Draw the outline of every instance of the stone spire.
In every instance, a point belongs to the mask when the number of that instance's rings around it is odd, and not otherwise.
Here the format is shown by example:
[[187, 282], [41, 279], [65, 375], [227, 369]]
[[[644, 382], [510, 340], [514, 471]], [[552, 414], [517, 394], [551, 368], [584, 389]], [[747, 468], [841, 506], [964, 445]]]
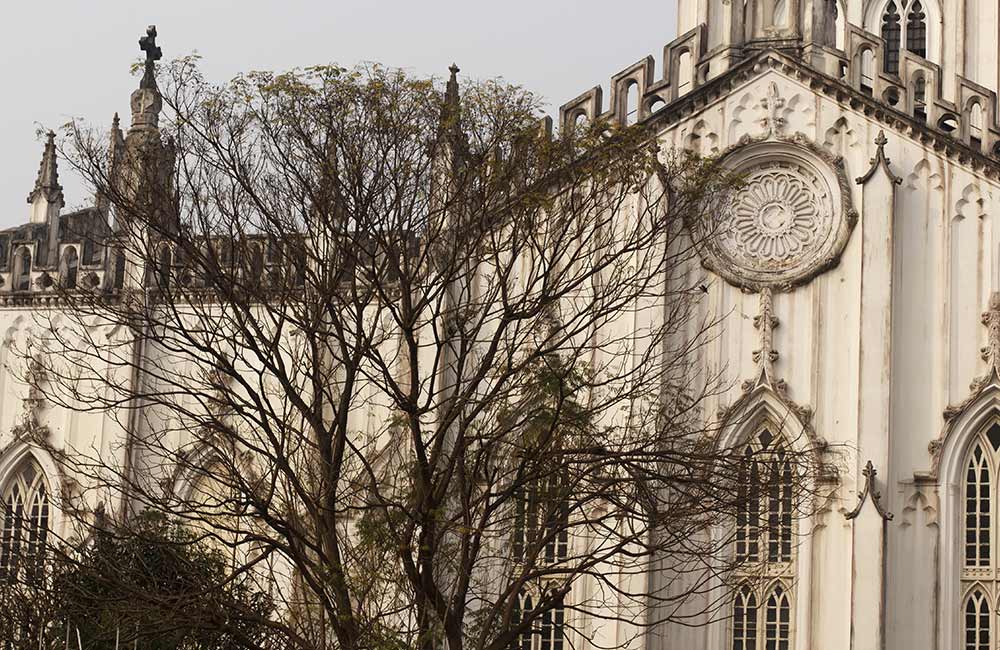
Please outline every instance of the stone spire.
[[453, 154], [457, 155], [465, 149], [465, 137], [461, 127], [461, 112], [459, 87], [457, 76], [460, 69], [454, 62], [449, 68], [450, 76], [446, 88], [440, 122], [441, 135], [454, 150]]
[[33, 189], [26, 199], [31, 206], [30, 211], [30, 223], [47, 223], [52, 215], [58, 217], [59, 210], [64, 206], [64, 199], [61, 186], [58, 181], [57, 158], [55, 143], [55, 133], [49, 130], [47, 137], [37, 177]]
[[[123, 132], [120, 126], [120, 119], [117, 111], [114, 115], [109, 136], [108, 163], [108, 184], [117, 183], [122, 163], [125, 157], [125, 141]], [[110, 199], [107, 191], [99, 190], [97, 196], [97, 207], [106, 214], [110, 206]]]

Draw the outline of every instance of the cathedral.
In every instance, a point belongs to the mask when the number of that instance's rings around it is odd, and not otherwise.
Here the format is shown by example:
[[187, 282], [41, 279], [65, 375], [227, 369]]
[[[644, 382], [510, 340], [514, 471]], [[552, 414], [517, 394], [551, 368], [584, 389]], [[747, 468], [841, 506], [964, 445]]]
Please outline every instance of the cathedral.
[[[752, 445], [760, 435], [804, 430], [816, 448], [851, 449], [851, 453], [820, 458], [826, 498], [797, 530], [798, 545], [759, 559], [769, 580], [735, 592], [724, 620], [701, 626], [667, 628], [642, 637], [649, 650], [697, 649], [728, 650], [993, 650], [1000, 647], [1000, 224], [994, 229], [991, 215], [1000, 214], [1000, 134], [996, 90], [1000, 85], [1000, 7], [976, 0], [679, 0], [677, 38], [665, 46], [661, 61], [649, 55], [613, 76], [606, 92], [598, 85], [559, 108], [558, 127], [601, 118], [650, 125], [663, 145], [715, 157], [746, 177], [721, 236], [699, 251], [707, 274], [705, 313], [731, 315], [723, 333], [713, 341], [702, 362], [723, 372], [733, 387], [710, 405], [727, 423], [721, 434], [730, 444]], [[11, 344], [30, 335], [33, 310], [47, 309], [52, 284], [115, 287], [124, 281], [115, 257], [80, 235], [110, 227], [101, 206], [65, 214], [52, 135], [48, 138], [29, 203], [27, 224], [0, 232], [0, 364], [0, 486], [4, 501], [31, 512], [17, 536], [34, 539], [65, 525], [48, 496], [71, 489], [53, 461], [22, 434], [28, 423], [43, 424], [58, 443], [105, 448], [125, 435], [119, 423], [99, 414], [43, 409], [6, 370]], [[111, 149], [124, 151], [156, 130], [155, 87], [144, 82], [132, 98], [133, 124], [124, 132], [114, 124]], [[598, 645], [613, 645], [619, 634], [611, 629]], [[3, 548], [0, 564], [16, 549]]]

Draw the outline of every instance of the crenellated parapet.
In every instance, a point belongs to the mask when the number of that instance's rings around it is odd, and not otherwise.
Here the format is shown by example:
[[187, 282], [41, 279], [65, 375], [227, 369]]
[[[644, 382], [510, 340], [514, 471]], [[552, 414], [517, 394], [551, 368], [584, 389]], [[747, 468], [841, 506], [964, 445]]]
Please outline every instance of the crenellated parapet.
[[[653, 56], [648, 56], [627, 67], [610, 79], [609, 102], [605, 105], [603, 87], [594, 86], [560, 107], [559, 126], [564, 130], [581, 121], [603, 120], [622, 125], [642, 122], [663, 111], [676, 110], [690, 101], [678, 101], [699, 96], [698, 90], [715, 78], [723, 76], [763, 52], [770, 50], [799, 61], [827, 83], [846, 86], [872, 99], [890, 117], [906, 118], [911, 127], [926, 131], [923, 139], [940, 139], [962, 145], [992, 161], [1000, 161], [1000, 123], [998, 119], [996, 92], [960, 75], [948, 80], [938, 64], [905, 49], [897, 52], [891, 66], [887, 65], [886, 43], [880, 36], [848, 23], [843, 26], [842, 50], [823, 42], [801, 41], [797, 47], [788, 47], [788, 39], [759, 39], [737, 50], [729, 49], [725, 66], [719, 66], [719, 51], [706, 49], [709, 27], [702, 23], [665, 45], [659, 72]], [[954, 89], [953, 96], [946, 95], [946, 89]], [[895, 72], [885, 72], [890, 67], [898, 68]]]
[[558, 123], [564, 129], [581, 120], [592, 121], [598, 119], [605, 119], [618, 124], [626, 124], [642, 121], [668, 104], [698, 87], [706, 79], [707, 69], [702, 60], [705, 54], [705, 25], [699, 25], [666, 45], [663, 49], [661, 75], [657, 77], [654, 57], [648, 56], [629, 66], [611, 78], [609, 107], [605, 109], [603, 105], [603, 89], [598, 85], [561, 106]]

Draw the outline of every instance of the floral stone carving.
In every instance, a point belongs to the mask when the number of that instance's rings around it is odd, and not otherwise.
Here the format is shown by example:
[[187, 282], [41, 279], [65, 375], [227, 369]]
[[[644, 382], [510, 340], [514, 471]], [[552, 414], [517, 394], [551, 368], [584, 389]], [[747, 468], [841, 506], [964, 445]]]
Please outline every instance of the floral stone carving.
[[796, 261], [821, 244], [830, 222], [832, 207], [828, 190], [820, 180], [799, 165], [774, 161], [757, 168], [747, 176], [747, 185], [736, 198], [731, 215], [731, 228], [722, 236], [722, 244], [732, 258], [745, 267], [778, 268]]
[[841, 162], [797, 142], [771, 141], [746, 144], [726, 156], [725, 164], [742, 175], [745, 184], [736, 192], [728, 209], [710, 224], [711, 232], [702, 230], [704, 264], [734, 285], [753, 290], [767, 287], [782, 290], [809, 280], [820, 272], [836, 264], [856, 220], [856, 215], [850, 207], [850, 194]]

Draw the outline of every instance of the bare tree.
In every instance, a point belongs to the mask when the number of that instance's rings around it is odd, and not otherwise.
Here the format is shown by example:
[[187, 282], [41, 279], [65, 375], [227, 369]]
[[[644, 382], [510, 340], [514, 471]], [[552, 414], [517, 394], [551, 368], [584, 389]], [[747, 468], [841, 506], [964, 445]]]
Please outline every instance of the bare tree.
[[[720, 325], [700, 308], [704, 280], [687, 223], [713, 221], [738, 183], [717, 161], [663, 150], [647, 128], [583, 123], [553, 137], [539, 120], [538, 101], [526, 91], [494, 82], [468, 84], [461, 93], [454, 72], [443, 94], [433, 82], [377, 67], [246, 74], [219, 88], [205, 82], [191, 58], [172, 63], [152, 87], [167, 107], [165, 123], [106, 155], [104, 135], [76, 127], [68, 154], [114, 220], [103, 245], [114, 269], [105, 285], [59, 290], [64, 306], [28, 355], [45, 369], [33, 375], [35, 389], [66, 409], [112, 412], [127, 433], [127, 443], [108, 449], [52, 449], [68, 474], [93, 495], [62, 504], [86, 538], [95, 498], [108, 505], [107, 527], [129, 535], [128, 519], [145, 510], [166, 514], [229, 557], [223, 581], [250, 580], [275, 600], [280, 613], [267, 621], [288, 648], [400, 648], [494, 650], [516, 646], [540, 628], [601, 644], [588, 620], [621, 620], [635, 636], [664, 623], [698, 624], [718, 613], [730, 572], [745, 559], [732, 552], [736, 518], [748, 496], [743, 451], [720, 447], [705, 398], [726, 387], [697, 362]], [[757, 477], [798, 505], [812, 478], [809, 456], [786, 449], [778, 470]], [[144, 629], [119, 632], [151, 636], [177, 622], [135, 593], [129, 606], [149, 608]], [[791, 531], [786, 520], [759, 526]]]

